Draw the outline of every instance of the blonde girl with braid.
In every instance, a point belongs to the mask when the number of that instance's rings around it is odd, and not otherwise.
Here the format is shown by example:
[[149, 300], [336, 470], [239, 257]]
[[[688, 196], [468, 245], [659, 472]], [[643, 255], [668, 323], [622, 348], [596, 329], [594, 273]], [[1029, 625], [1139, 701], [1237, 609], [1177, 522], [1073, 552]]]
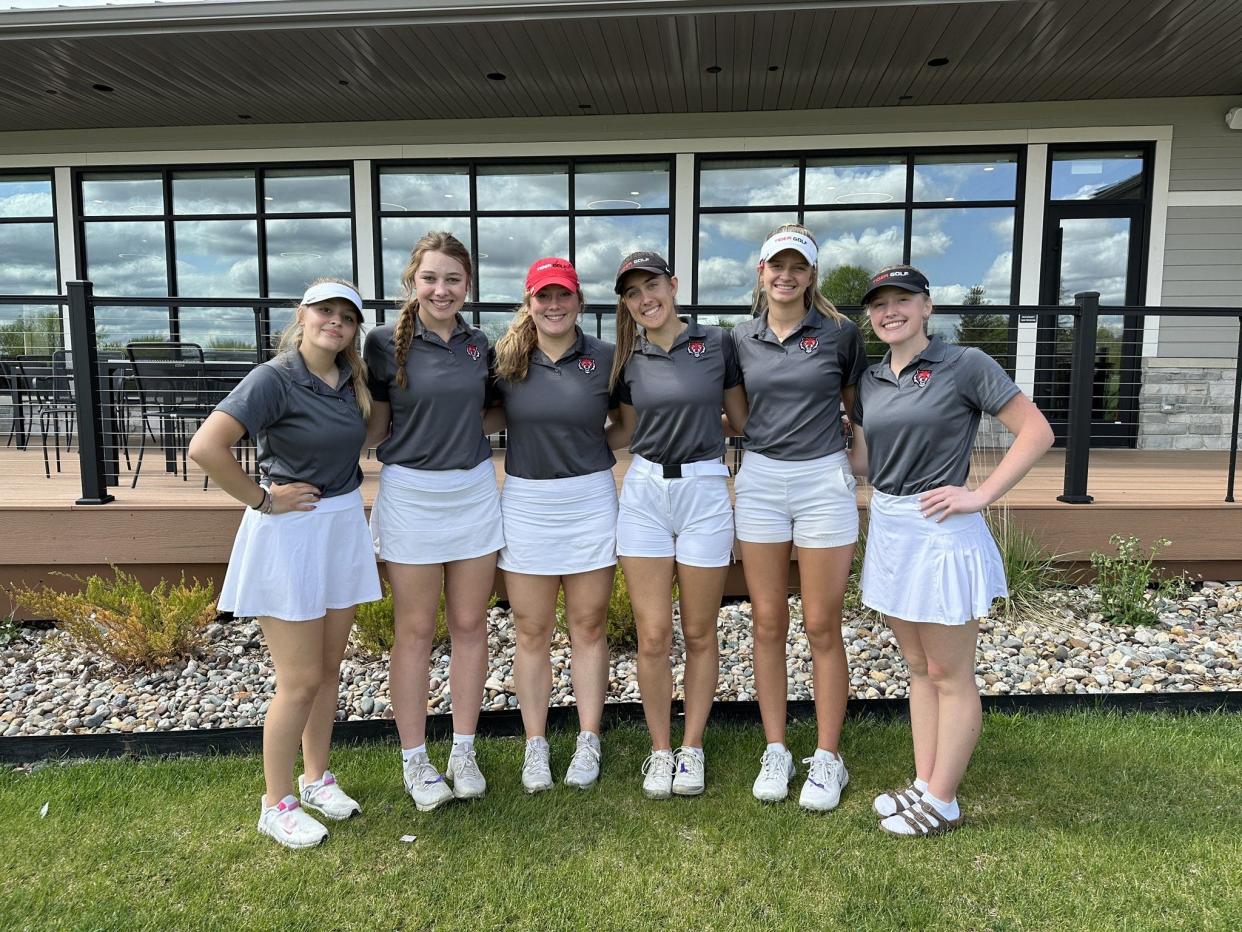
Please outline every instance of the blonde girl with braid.
[[[327, 828], [305, 810], [339, 821], [360, 813], [360, 805], [343, 792], [327, 766], [339, 685], [339, 669], [358, 604], [380, 598], [379, 580], [359, 489], [362, 479], [359, 461], [372, 402], [358, 346], [364, 307], [353, 284], [340, 279], [321, 279], [308, 286], [274, 359], [253, 369], [204, 422], [191, 441], [188, 454], [224, 490], [249, 507], [238, 530], [218, 606], [238, 617], [257, 617], [276, 669], [276, 691], [264, 721], [263, 757], [266, 792], [261, 802], [258, 832], [289, 848], [309, 848], [327, 838]], [[247, 434], [255, 440], [260, 479], [257, 485], [232, 455], [232, 447]], [[292, 771], [300, 744], [305, 768], [294, 792]]]
[[608, 385], [614, 347], [583, 332], [578, 323], [584, 304], [577, 272], [567, 260], [549, 256], [533, 262], [527, 274], [523, 301], [496, 351], [496, 392], [508, 431], [502, 504], [505, 544], [498, 557], [516, 625], [515, 683], [527, 740], [521, 779], [526, 792], [539, 792], [553, 786], [549, 746], [544, 733], [552, 682], [550, 643], [556, 623], [558, 592], [564, 591], [565, 611], [573, 653], [572, 678], [580, 730], [563, 782], [585, 790], [598, 779], [601, 752], [599, 730], [608, 680], [606, 620], [616, 560], [617, 491], [611, 470], [615, 460], [606, 440], [606, 424], [614, 410]]
[[[481, 797], [487, 786], [475, 757], [474, 738], [487, 668], [486, 606], [493, 591], [497, 554], [504, 542], [497, 484], [482, 415], [488, 403], [488, 339], [461, 315], [472, 285], [471, 259], [465, 246], [448, 232], [432, 232], [417, 241], [401, 279], [406, 294], [395, 325], [378, 327], [368, 334], [364, 350], [373, 398], [368, 442], [379, 441], [377, 455], [383, 466], [370, 524], [376, 554], [385, 561], [394, 599], [395, 634], [390, 659], [390, 688], [402, 749], [404, 783], [419, 810], [431, 810], [450, 800]], [[444, 775], [429, 761], [425, 734], [429, 684], [429, 664], [442, 592], [452, 651], [450, 666], [454, 742]]]

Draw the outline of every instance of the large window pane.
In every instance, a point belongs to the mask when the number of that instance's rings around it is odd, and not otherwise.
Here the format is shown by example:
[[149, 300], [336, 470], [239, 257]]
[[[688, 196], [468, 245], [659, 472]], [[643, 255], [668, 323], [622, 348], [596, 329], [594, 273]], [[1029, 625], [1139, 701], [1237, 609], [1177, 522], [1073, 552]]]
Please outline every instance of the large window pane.
[[916, 156], [914, 168], [914, 201], [947, 201], [1014, 200], [1016, 196], [1017, 172], [1017, 157], [1013, 154], [974, 154]]
[[134, 307], [103, 307], [96, 310], [96, 331], [100, 360], [123, 359], [125, 355], [125, 344], [132, 341], [166, 341], [170, 339], [168, 308]]
[[566, 165], [537, 165], [521, 166], [509, 165], [505, 166], [483, 166], [479, 168], [476, 181], [477, 209], [483, 211], [545, 210], [568, 210], [568, 170]]
[[381, 168], [379, 176], [380, 211], [425, 211], [470, 210], [469, 169], [464, 167], [413, 169]]
[[798, 161], [793, 159], [775, 160], [718, 160], [706, 161], [701, 164], [699, 186], [700, 207], [727, 206], [793, 205], [798, 203]]
[[268, 220], [266, 224], [268, 287], [269, 295], [275, 297], [300, 297], [309, 282], [321, 276], [331, 276], [354, 280], [351, 223], [345, 218], [305, 219]]
[[490, 342], [493, 347], [507, 331], [510, 323], [514, 316], [512, 312], [489, 312], [480, 312], [480, 328], [488, 335]]
[[1011, 302], [1014, 208], [999, 208], [962, 208], [915, 210], [912, 214], [911, 263], [921, 269], [931, 282], [933, 301], [943, 304], [1007, 304]]
[[264, 191], [265, 211], [269, 213], [337, 212], [349, 212], [351, 208], [350, 177], [343, 169], [292, 169], [270, 170], [264, 173]]
[[522, 298], [526, 272], [534, 259], [546, 256], [569, 256], [568, 217], [480, 217], [478, 221], [479, 299], [486, 302], [511, 302], [516, 306]]
[[180, 308], [179, 316], [182, 341], [198, 343], [202, 347], [207, 358], [224, 359], [253, 359], [255, 354], [255, 314], [252, 308], [196, 308]]
[[906, 158], [902, 156], [842, 157], [808, 159], [806, 169], [805, 196], [807, 204], [852, 204], [900, 202], [905, 201], [906, 181]]
[[53, 213], [52, 182], [48, 176], [32, 174], [0, 174], [0, 217], [9, 218], [32, 218], [51, 217]]
[[168, 295], [168, 287], [163, 223], [159, 221], [92, 221], [85, 224], [86, 277], [93, 282], [95, 293], [103, 295], [158, 296]]
[[86, 216], [96, 216], [130, 214], [137, 215], [162, 215], [164, 210], [162, 178], [158, 173], [113, 173], [106, 175], [83, 175], [81, 185], [83, 209]]
[[609, 163], [577, 165], [575, 175], [575, 205], [578, 210], [614, 210], [656, 208], [667, 208], [669, 204], [669, 171], [667, 162], [647, 163]]
[[805, 224], [813, 233], [819, 245], [819, 271], [822, 279], [832, 274], [835, 287], [834, 298], [839, 304], [852, 305], [859, 303], [865, 290], [863, 283], [878, 269], [902, 261], [904, 245], [904, 210], [811, 211], [805, 213]]
[[382, 297], [394, 298], [402, 297], [404, 293], [401, 283], [401, 276], [408, 263], [415, 243], [428, 232], [444, 230], [451, 233], [469, 249], [471, 245], [469, 217], [385, 217], [380, 220], [383, 274]]
[[575, 248], [575, 264], [587, 303], [607, 304], [615, 301], [614, 281], [617, 269], [627, 254], [642, 249], [655, 251], [668, 257], [669, 221], [667, 215], [640, 215], [636, 216], [577, 216], [576, 221]]
[[750, 304], [756, 282], [759, 251], [765, 238], [772, 229], [790, 219], [786, 212], [774, 213], [736, 213], [701, 216], [699, 228], [699, 257], [697, 281], [697, 304]]
[[1138, 151], [1102, 151], [1098, 152], [1054, 152], [1052, 158], [1051, 200], [1141, 199], [1144, 193], [1143, 175], [1144, 165], [1143, 154]]
[[255, 179], [253, 170], [236, 170], [232, 171], [188, 172], [175, 172], [172, 176], [173, 212], [179, 214], [252, 214], [256, 212], [255, 195]]
[[0, 223], [0, 294], [55, 294], [58, 290], [57, 272], [53, 224], [46, 222], [33, 223]]
[[174, 227], [177, 286], [178, 294], [197, 297], [217, 296], [236, 297], [259, 295], [257, 250], [257, 225], [255, 220], [218, 220], [214, 221], [177, 221]]
[[0, 357], [11, 357], [23, 355], [48, 355], [55, 350], [63, 347], [63, 332], [60, 307], [52, 305], [0, 305]]

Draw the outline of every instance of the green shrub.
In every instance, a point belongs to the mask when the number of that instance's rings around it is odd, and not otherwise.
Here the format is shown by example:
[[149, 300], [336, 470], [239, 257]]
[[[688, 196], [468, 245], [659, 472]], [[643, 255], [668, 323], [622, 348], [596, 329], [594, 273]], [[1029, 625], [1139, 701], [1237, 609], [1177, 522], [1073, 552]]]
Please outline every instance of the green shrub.
[[[391, 584], [383, 581], [383, 597], [378, 601], [360, 604], [356, 613], [354, 633], [358, 646], [368, 653], [377, 656], [391, 652], [394, 638], [394, 616]], [[449, 638], [445, 614], [445, 598], [441, 591], [433, 642], [433, 646], [438, 647], [448, 642]], [[494, 594], [488, 603], [489, 610], [497, 603]]]
[[1105, 621], [1128, 625], [1142, 625], [1153, 624], [1159, 619], [1151, 596], [1161, 594], [1175, 595], [1186, 586], [1182, 577], [1161, 581], [1155, 562], [1158, 552], [1171, 543], [1168, 539], [1160, 538], [1145, 553], [1138, 538], [1133, 536], [1111, 535], [1109, 541], [1116, 549], [1116, 555], [1092, 552], [1091, 563], [1096, 575], [1097, 606]]
[[1013, 521], [1011, 510], [1007, 505], [989, 507], [985, 513], [986, 520], [1000, 552], [1010, 595], [1004, 602], [1003, 615], [1009, 619], [1040, 614], [1046, 607], [1044, 591], [1063, 585], [1064, 573], [1056, 564], [1057, 557], [1050, 554], [1031, 533]]
[[114, 579], [69, 577], [85, 584], [83, 592], [63, 593], [47, 587], [13, 589], [13, 600], [39, 616], [55, 619], [74, 645], [126, 667], [154, 668], [192, 656], [203, 643], [205, 629], [217, 616], [213, 585], [186, 582], [184, 574], [176, 585], [162, 579], [154, 589], [148, 591], [137, 578], [113, 566]]

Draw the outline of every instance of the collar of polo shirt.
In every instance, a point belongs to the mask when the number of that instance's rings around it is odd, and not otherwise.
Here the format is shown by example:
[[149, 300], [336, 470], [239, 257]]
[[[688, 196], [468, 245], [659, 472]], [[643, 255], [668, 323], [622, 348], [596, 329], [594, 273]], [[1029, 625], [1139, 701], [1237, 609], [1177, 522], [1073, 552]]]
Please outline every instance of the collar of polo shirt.
[[[938, 335], [932, 335], [927, 346], [914, 357], [903, 369], [903, 373], [919, 362], [940, 363], [946, 358], [947, 346]], [[891, 348], [885, 354], [880, 362], [871, 367], [871, 371], [878, 377], [886, 378], [885, 373], [891, 373]], [[891, 376], [894, 381], [896, 376]]]
[[[469, 334], [474, 329], [465, 320], [460, 311], [455, 314], [455, 323], [454, 328], [450, 336], [450, 340], [459, 334], [464, 333]], [[428, 335], [435, 333], [424, 326], [418, 314], [414, 314], [414, 336], [427, 341], [431, 342]], [[435, 335], [438, 340], [438, 333]]]
[[531, 355], [531, 361], [537, 364], [555, 367], [570, 361], [586, 353], [586, 336], [580, 327], [575, 327], [577, 335], [575, 342], [572, 347], [555, 362], [552, 362], [545, 352], [536, 345]]
[[[309, 387], [318, 391], [321, 386], [327, 386], [324, 382], [310, 372], [301, 353], [294, 350], [284, 354], [289, 357], [284, 366], [295, 383]], [[349, 364], [338, 356], [337, 363], [338, 371], [342, 374], [337, 386], [338, 391], [346, 385], [352, 377], [352, 369]]]
[[667, 352], [662, 348], [648, 340], [644, 332], [640, 331], [638, 335], [639, 343], [636, 349], [645, 354], [669, 355], [680, 346], [692, 339], [703, 339], [706, 335], [703, 323], [682, 317], [678, 318], [688, 325], [675, 339]]
[[[804, 329], [822, 329], [825, 318], [816, 308], [811, 307], [799, 323], [789, 335], [790, 337]], [[768, 316], [769, 312], [766, 308], [761, 314], [760, 318], [762, 325], [751, 336], [756, 339], [762, 340], [770, 336], [774, 342], [781, 342], [771, 328]]]

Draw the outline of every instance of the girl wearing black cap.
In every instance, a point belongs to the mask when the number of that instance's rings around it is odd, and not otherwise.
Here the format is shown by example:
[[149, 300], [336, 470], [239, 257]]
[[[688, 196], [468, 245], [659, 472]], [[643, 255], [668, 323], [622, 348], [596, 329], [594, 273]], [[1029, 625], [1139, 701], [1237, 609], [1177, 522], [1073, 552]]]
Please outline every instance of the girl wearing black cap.
[[[721, 408], [735, 427], [745, 419], [745, 397], [732, 340], [719, 328], [685, 321], [676, 316], [677, 281], [663, 257], [642, 251], [626, 258], [616, 275], [618, 344], [610, 380], [620, 402], [620, 425], [612, 439], [614, 447], [629, 444], [633, 457], [622, 487], [616, 544], [628, 585], [638, 630], [638, 679], [653, 749], [644, 766], [644, 793], [651, 798], [700, 794], [704, 788], [703, 734], [718, 679], [717, 617], [732, 549], [733, 515], [727, 485]], [[680, 617], [686, 652], [684, 687], [685, 728], [681, 748], [673, 755], [670, 734], [670, 705], [673, 689], [669, 658], [673, 627], [670, 597], [674, 574], [679, 586]]]
[[853, 407], [855, 385], [868, 363], [858, 327], [846, 318], [818, 291], [818, 248], [809, 230], [794, 223], [777, 227], [761, 247], [753, 317], [731, 331], [746, 384], [749, 412], [745, 428], [745, 458], [735, 481], [737, 535], [753, 611], [756, 688], [768, 743], [752, 790], [761, 801], [785, 800], [795, 767], [792, 753], [785, 746], [787, 680], [786, 649], [789, 621], [788, 592], [791, 550], [796, 545], [804, 624], [811, 651], [818, 737], [815, 753], [803, 760], [809, 772], [800, 794], [800, 806], [821, 812], [835, 808], [849, 777], [838, 749], [849, 685], [840, 617], [859, 526], [855, 484], [846, 456], [840, 406]]
[[580, 730], [564, 783], [584, 789], [596, 783], [600, 766], [600, 723], [608, 682], [606, 620], [616, 561], [617, 492], [612, 470], [615, 460], [604, 433], [611, 407], [608, 379], [615, 347], [584, 333], [577, 325], [584, 303], [576, 271], [566, 259], [548, 257], [534, 261], [528, 271], [523, 302], [496, 350], [496, 393], [503, 406], [503, 424], [488, 422], [493, 427], [507, 426], [506, 473], [502, 494], [505, 545], [498, 555], [517, 632], [514, 678], [527, 740], [521, 780], [528, 793], [552, 787], [549, 746], [545, 734], [552, 675], [549, 649], [556, 622], [558, 593], [564, 588], [565, 612], [573, 653], [571, 671]]
[[[394, 598], [395, 633], [390, 659], [390, 689], [401, 743], [405, 786], [419, 810], [431, 810], [449, 800], [481, 797], [487, 785], [475, 758], [474, 738], [487, 668], [487, 604], [494, 585], [496, 554], [504, 543], [498, 489], [482, 418], [487, 396], [489, 346], [485, 334], [469, 325], [460, 313], [470, 289], [471, 261], [465, 246], [448, 232], [427, 233], [415, 246], [401, 280], [407, 294], [395, 325], [377, 327], [368, 334], [364, 348], [374, 400], [369, 440], [382, 439], [376, 454], [384, 465], [370, 522], [377, 554], [385, 560]], [[442, 591], [452, 648], [450, 671], [454, 739], [445, 776], [430, 763], [425, 741], [430, 656]]]
[[[926, 277], [912, 266], [893, 266], [876, 273], [863, 300], [874, 332], [889, 348], [882, 362], [869, 368], [859, 381], [851, 459], [856, 472], [868, 472], [873, 487], [867, 545], [861, 582], [863, 603], [884, 615], [896, 637], [909, 669], [910, 710], [916, 774], [912, 784], [877, 796], [873, 804], [883, 830], [894, 835], [921, 837], [953, 830], [964, 820], [955, 794], [980, 734], [981, 706], [974, 678], [978, 619], [987, 615], [994, 599], [1008, 594], [1001, 558], [980, 512], [1007, 492], [1051, 445], [1054, 436], [1044, 416], [993, 359], [977, 348], [946, 345], [924, 330], [933, 308]], [[1016, 438], [995, 469], [975, 490], [965, 487], [975, 435], [983, 411], [996, 417]]]
[[[248, 506], [236, 537], [218, 606], [238, 617], [258, 618], [276, 670], [276, 691], [264, 719], [263, 755], [266, 789], [257, 830], [289, 848], [316, 846], [328, 836], [326, 828], [304, 810], [312, 809], [331, 819], [345, 819], [360, 812], [359, 805], [342, 791], [326, 766], [337, 707], [340, 665], [358, 603], [379, 599], [379, 582], [359, 489], [363, 477], [358, 463], [371, 402], [358, 349], [362, 302], [351, 283], [322, 278], [307, 289], [274, 359], [252, 370], [205, 421], [190, 442], [188, 454], [225, 491]], [[257, 486], [235, 459], [230, 449], [247, 434], [255, 440], [261, 481]], [[300, 742], [305, 768], [294, 796], [291, 774]]]

